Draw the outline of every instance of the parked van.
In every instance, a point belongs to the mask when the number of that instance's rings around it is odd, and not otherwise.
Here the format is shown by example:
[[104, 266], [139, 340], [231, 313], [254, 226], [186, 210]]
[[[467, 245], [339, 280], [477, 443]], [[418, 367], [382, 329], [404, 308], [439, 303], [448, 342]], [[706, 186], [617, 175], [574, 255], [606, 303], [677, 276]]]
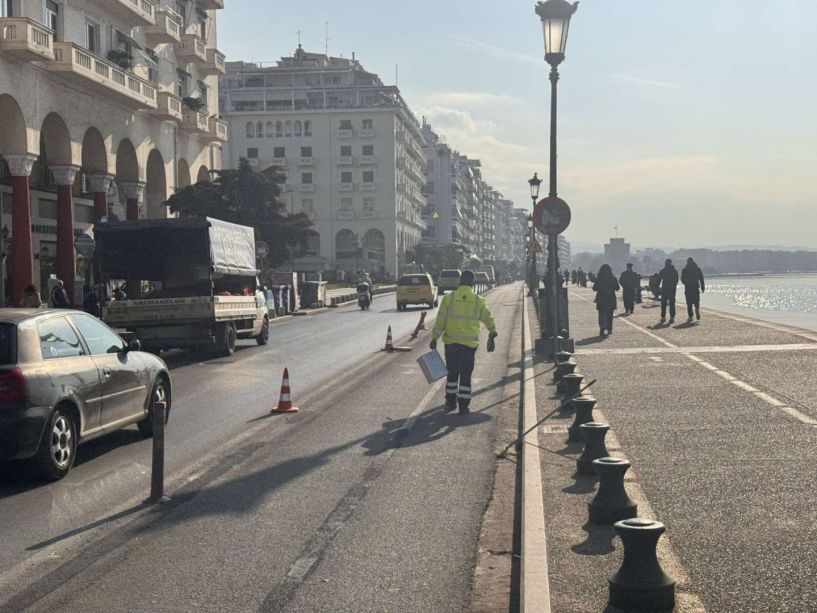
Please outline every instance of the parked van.
[[439, 274], [437, 283], [441, 296], [447, 291], [453, 291], [458, 287], [461, 274], [461, 271], [457, 269], [444, 269]]

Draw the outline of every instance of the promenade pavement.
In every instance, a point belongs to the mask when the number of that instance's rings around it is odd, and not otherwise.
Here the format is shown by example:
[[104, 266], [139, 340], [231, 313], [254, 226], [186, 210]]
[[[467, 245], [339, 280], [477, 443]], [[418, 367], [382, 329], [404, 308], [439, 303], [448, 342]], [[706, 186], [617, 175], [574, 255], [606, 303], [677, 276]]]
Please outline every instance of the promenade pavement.
[[[592, 393], [598, 400], [595, 419], [612, 425], [606, 442], [612, 455], [629, 459], [632, 464], [626, 483], [627, 491], [639, 504], [639, 516], [656, 518], [668, 527], [658, 550], [664, 569], [678, 581], [676, 611], [765, 612], [806, 612], [815, 610], [817, 565], [817, 506], [815, 500], [817, 445], [817, 333], [702, 309], [702, 321], [686, 324], [686, 311], [680, 304], [675, 325], [658, 325], [658, 304], [647, 298], [630, 316], [615, 315], [613, 335], [600, 339], [592, 290], [570, 287], [571, 336], [576, 342], [577, 371], [593, 381]], [[612, 529], [587, 523], [587, 507], [597, 488], [596, 480], [574, 474], [581, 444], [564, 442], [574, 414], [564, 411], [546, 419], [539, 430], [552, 605], [554, 611], [584, 613], [606, 609], [609, 578], [619, 569], [622, 545]], [[549, 362], [539, 362], [534, 372], [540, 420], [557, 407]]]

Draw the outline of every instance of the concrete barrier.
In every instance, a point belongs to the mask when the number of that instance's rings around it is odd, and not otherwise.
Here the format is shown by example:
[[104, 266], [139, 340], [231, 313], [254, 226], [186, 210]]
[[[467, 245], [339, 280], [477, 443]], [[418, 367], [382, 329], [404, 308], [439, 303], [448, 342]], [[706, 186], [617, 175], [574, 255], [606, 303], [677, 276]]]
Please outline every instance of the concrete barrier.
[[[356, 291], [350, 291], [349, 293], [340, 295], [333, 296], [329, 301], [329, 308], [334, 308], [356, 302], [358, 298], [358, 295]], [[373, 291], [373, 296], [391, 293], [395, 292], [397, 288], [395, 284], [386, 286], [376, 287]]]

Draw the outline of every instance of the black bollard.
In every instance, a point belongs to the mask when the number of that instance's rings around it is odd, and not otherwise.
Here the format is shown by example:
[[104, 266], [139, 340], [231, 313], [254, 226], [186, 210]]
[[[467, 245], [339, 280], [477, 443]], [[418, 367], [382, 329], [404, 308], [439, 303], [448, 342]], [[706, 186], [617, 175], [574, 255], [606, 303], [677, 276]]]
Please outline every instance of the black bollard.
[[586, 441], [584, 448], [580, 456], [577, 460], [577, 472], [581, 474], [590, 475], [595, 475], [595, 471], [592, 464], [593, 460], [609, 456], [609, 452], [606, 448], [605, 441], [606, 434], [609, 429], [609, 425], [596, 422], [589, 422], [580, 426], [580, 430], [583, 434]]
[[580, 428], [582, 424], [588, 423], [593, 421], [593, 417], [592, 413], [597, 400], [592, 397], [583, 395], [573, 399], [570, 403], [575, 411], [574, 423], [568, 428], [568, 441], [575, 442], [581, 442], [585, 440]]
[[610, 457], [602, 457], [591, 462], [599, 478], [599, 488], [593, 500], [588, 504], [589, 522], [602, 525], [612, 525], [619, 521], [637, 517], [637, 503], [628, 496], [624, 486], [624, 477], [631, 464], [626, 460]]
[[170, 499], [164, 495], [164, 462], [165, 436], [166, 410], [167, 406], [164, 401], [155, 401], [153, 405], [152, 417], [153, 433], [151, 480], [151, 488], [150, 497], [144, 501], [147, 504], [168, 502]]
[[572, 358], [573, 353], [565, 351], [559, 351], [556, 355], [556, 360], [557, 358], [558, 362], [563, 362], [568, 361]]
[[[566, 399], [577, 394], [580, 390], [584, 379], [583, 375], [574, 372], [570, 374], [565, 374], [559, 382], [562, 386], [562, 390], [561, 392]], [[557, 387], [557, 393], [559, 390], [557, 385]]]
[[554, 370], [553, 375], [553, 380], [558, 381], [566, 374], [570, 374], [574, 372], [577, 366], [576, 362], [572, 360], [567, 360], [569, 361], [560, 362]]
[[620, 569], [609, 581], [609, 605], [628, 611], [644, 611], [657, 612], [672, 611], [675, 604], [675, 581], [664, 572], [658, 561], [656, 549], [659, 538], [667, 530], [662, 523], [645, 519], [636, 518], [619, 521], [613, 525], [621, 540], [624, 548], [623, 562]]

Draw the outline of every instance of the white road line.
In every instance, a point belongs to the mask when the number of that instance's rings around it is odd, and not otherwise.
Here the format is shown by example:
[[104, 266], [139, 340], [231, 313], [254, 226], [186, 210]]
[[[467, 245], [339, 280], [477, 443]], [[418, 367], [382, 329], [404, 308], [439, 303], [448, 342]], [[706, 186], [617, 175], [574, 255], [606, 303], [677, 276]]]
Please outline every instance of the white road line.
[[522, 464], [523, 478], [521, 502], [522, 506], [522, 532], [520, 609], [522, 613], [551, 613], [547, 550], [540, 453], [538, 434], [539, 429], [534, 427], [537, 422], [536, 396], [533, 363], [533, 350], [528, 348], [531, 328], [530, 327], [527, 305], [527, 298], [523, 296], [523, 315], [524, 327], [523, 340], [524, 360], [523, 373], [524, 383], [523, 432], [531, 431], [522, 440]]

